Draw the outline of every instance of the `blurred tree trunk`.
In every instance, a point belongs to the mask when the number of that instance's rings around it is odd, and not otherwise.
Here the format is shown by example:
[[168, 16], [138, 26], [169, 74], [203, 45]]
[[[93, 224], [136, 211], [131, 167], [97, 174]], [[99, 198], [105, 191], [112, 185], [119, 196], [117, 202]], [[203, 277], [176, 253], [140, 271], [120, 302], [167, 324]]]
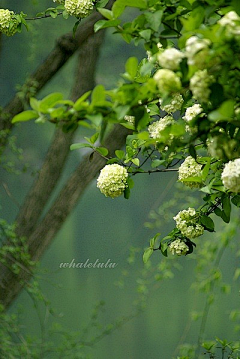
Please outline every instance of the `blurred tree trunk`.
[[[69, 148], [75, 132], [63, 133], [61, 129], [57, 129], [41, 169], [20, 210], [16, 220], [18, 237], [25, 237], [28, 245], [31, 260], [35, 261], [39, 260], [74, 207], [86, 188], [107, 161], [99, 155], [94, 153], [93, 160], [89, 162], [89, 155], [86, 155], [59, 192], [55, 201], [42, 219], [44, 210], [60, 178], [69, 154]], [[49, 55], [45, 61], [35, 72], [27, 82], [28, 85], [37, 80], [36, 93], [52, 78], [73, 54], [79, 49], [79, 53], [76, 74], [76, 80], [72, 89], [71, 98], [74, 101], [84, 93], [94, 87], [95, 83], [94, 78], [99, 51], [104, 35], [104, 31], [94, 34], [93, 27], [95, 22], [101, 18], [101, 14], [93, 13], [78, 30], [75, 38], [70, 34], [61, 37], [55, 48]], [[22, 269], [16, 274], [10, 269], [15, 259], [9, 255], [5, 258], [5, 263], [0, 265], [0, 301], [6, 308], [10, 306], [23, 287], [28, 284], [33, 274], [31, 266], [26, 267], [23, 263], [18, 263]], [[16, 95], [3, 110], [0, 120], [0, 129], [11, 131], [12, 126], [11, 117], [23, 110], [23, 104], [20, 98]], [[123, 127], [115, 126], [104, 142], [109, 151], [110, 155], [114, 154], [115, 149], [120, 148], [124, 143], [129, 131]], [[26, 97], [27, 103], [30, 98]]]

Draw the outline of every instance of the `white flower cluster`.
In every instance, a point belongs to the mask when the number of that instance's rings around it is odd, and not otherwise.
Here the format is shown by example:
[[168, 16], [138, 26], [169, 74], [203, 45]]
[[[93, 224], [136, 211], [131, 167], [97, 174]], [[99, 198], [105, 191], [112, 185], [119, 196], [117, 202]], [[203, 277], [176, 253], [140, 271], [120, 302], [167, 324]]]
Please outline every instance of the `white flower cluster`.
[[[8, 36], [11, 36], [15, 34], [17, 30], [17, 26], [18, 24], [16, 19], [13, 19], [14, 12], [7, 9], [0, 9], [0, 32], [3, 33]], [[11, 22], [12, 20], [12, 24]]]
[[178, 239], [174, 241], [169, 245], [169, 249], [170, 251], [173, 255], [176, 254], [179, 256], [184, 255], [189, 251], [189, 247], [182, 241], [179, 239]]
[[207, 148], [210, 155], [212, 157], [219, 159], [231, 159], [238, 158], [240, 153], [239, 152], [239, 146], [238, 141], [229, 137], [227, 134], [222, 133], [221, 135], [221, 133], [217, 136], [212, 137], [207, 140]]
[[190, 208], [187, 210], [180, 211], [173, 219], [176, 221], [176, 226], [181, 232], [184, 236], [190, 239], [193, 239], [200, 236], [204, 233], [204, 227], [200, 224], [198, 222], [198, 215], [195, 210], [194, 208]]
[[217, 22], [225, 29], [226, 36], [230, 38], [240, 36], [240, 18], [238, 14], [234, 11], [230, 11]]
[[127, 115], [125, 115], [124, 118], [124, 120], [132, 124], [136, 123], [135, 122], [135, 116]]
[[178, 92], [181, 88], [181, 82], [179, 77], [172, 71], [168, 69], [160, 69], [155, 73], [153, 77], [156, 82], [158, 87], [160, 91], [161, 92], [165, 94], [166, 93], [171, 93]]
[[66, 10], [69, 14], [78, 18], [84, 18], [86, 17], [92, 12], [93, 8], [93, 1], [91, 0], [65, 0], [65, 8]]
[[206, 69], [202, 70], [198, 70], [193, 76], [190, 80], [190, 89], [192, 92], [194, 98], [200, 102], [204, 103], [208, 102], [209, 97], [211, 92], [209, 88], [210, 85], [213, 81], [213, 76], [209, 75]]
[[[166, 112], [170, 114], [175, 112], [181, 110], [182, 105], [184, 101], [184, 100], [181, 94], [177, 93], [178, 94], [174, 94], [169, 104], [168, 104], [164, 106], [161, 105], [161, 109]], [[160, 104], [162, 103], [161, 99], [159, 100]]]
[[162, 118], [158, 121], [153, 122], [152, 124], [148, 126], [148, 130], [150, 135], [153, 139], [159, 140], [161, 137], [161, 132], [165, 130], [167, 127], [168, 126], [172, 125], [175, 122], [172, 116], [166, 115], [168, 116], [166, 116]]
[[186, 44], [185, 53], [188, 60], [188, 65], [191, 65], [196, 66], [200, 69], [204, 67], [206, 63], [206, 58], [209, 52], [209, 46], [211, 42], [207, 39], [201, 39], [196, 36], [191, 36], [186, 42]]
[[229, 162], [224, 166], [224, 168], [221, 176], [222, 180], [222, 181], [226, 189], [230, 190], [231, 192], [238, 193], [240, 192], [240, 158], [239, 158]]
[[203, 110], [200, 104], [194, 104], [193, 106], [189, 107], [186, 109], [185, 116], [182, 118], [189, 123], [198, 115], [203, 112]]
[[189, 156], [188, 156], [179, 168], [178, 175], [179, 181], [183, 182], [185, 185], [191, 188], [198, 188], [202, 186], [202, 184], [201, 182], [191, 181], [183, 181], [191, 177], [200, 177], [201, 175], [201, 171], [202, 165], [197, 163], [195, 159], [193, 157]]
[[166, 69], [173, 70], [177, 70], [179, 67], [179, 65], [184, 56], [184, 54], [180, 51], [174, 48], [169, 48], [159, 53], [157, 57], [159, 62], [160, 66]]
[[127, 186], [127, 182], [128, 174], [126, 168], [120, 165], [116, 164], [109, 164], [111, 165], [106, 165], [100, 172], [100, 174], [97, 180], [97, 186], [103, 194], [107, 197], [115, 198], [121, 195], [124, 191]]

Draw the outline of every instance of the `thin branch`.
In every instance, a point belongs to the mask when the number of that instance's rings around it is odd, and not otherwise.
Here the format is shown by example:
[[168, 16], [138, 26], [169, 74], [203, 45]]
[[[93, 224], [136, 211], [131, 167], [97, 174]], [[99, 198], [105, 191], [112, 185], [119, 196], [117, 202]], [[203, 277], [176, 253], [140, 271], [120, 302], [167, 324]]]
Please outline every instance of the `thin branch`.
[[[45, 14], [45, 15], [33, 17], [31, 18], [25, 18], [25, 20], [29, 21], [43, 19], [52, 17], [51, 14]], [[58, 16], [63, 14], [63, 12], [60, 12], [56, 14]]]
[[162, 172], [176, 172], [180, 169], [176, 168], [176, 169], [169, 168], [165, 168], [167, 169], [159, 169], [153, 170], [141, 171], [137, 171], [137, 168], [136, 171], [131, 173], [133, 175], [146, 173], [145, 174], [157, 173]]

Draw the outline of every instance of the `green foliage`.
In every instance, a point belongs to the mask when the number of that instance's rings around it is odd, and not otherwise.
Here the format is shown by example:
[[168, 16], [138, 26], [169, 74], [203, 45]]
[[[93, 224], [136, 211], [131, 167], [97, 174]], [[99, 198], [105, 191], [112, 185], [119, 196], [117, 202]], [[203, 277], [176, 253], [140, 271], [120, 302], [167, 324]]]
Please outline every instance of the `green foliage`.
[[[91, 148], [90, 160], [94, 151], [104, 157], [108, 164], [117, 163], [126, 168], [129, 174], [128, 182], [123, 195], [128, 200], [135, 175], [177, 171], [183, 195], [162, 206], [158, 213], [152, 213], [152, 219], [156, 221], [158, 230], [163, 221], [158, 217], [163, 214], [168, 221], [176, 220], [176, 226], [162, 236], [158, 233], [150, 239], [149, 247], [144, 251], [143, 258], [146, 270], [150, 268], [154, 252], [160, 252], [164, 257], [153, 279], [159, 280], [170, 278], [173, 274], [168, 264], [173, 258], [170, 253], [171, 246], [181, 244], [188, 247], [188, 251], [175, 247], [177, 255], [194, 255], [195, 246], [198, 259], [195, 289], [205, 294], [206, 300], [202, 315], [196, 312], [191, 316], [197, 320], [202, 317], [197, 347], [190, 345], [181, 347], [178, 359], [190, 358], [202, 354], [216, 359], [218, 354], [232, 358], [239, 358], [239, 344], [218, 339], [208, 342], [203, 340], [208, 311], [215, 299], [215, 288], [227, 294], [231, 288], [223, 282], [220, 261], [236, 230], [237, 225], [231, 213], [240, 207], [240, 178], [238, 161], [235, 170], [229, 170], [226, 181], [223, 174], [227, 166], [240, 158], [239, 144], [240, 136], [240, 78], [239, 74], [240, 26], [240, 8], [237, 0], [204, 0], [200, 1], [186, 0], [159, 1], [155, 0], [116, 0], [111, 10], [105, 8], [107, 1], [99, 1], [96, 5], [97, 10], [105, 19], [97, 22], [94, 28], [96, 32], [105, 28], [113, 28], [115, 33], [120, 35], [126, 43], [142, 44], [147, 52], [144, 58], [129, 57], [125, 64], [125, 71], [121, 76], [116, 88], [109, 90], [100, 84], [75, 101], [65, 100], [60, 93], [53, 93], [40, 100], [34, 99], [34, 86], [27, 91], [23, 88], [19, 93], [24, 103], [30, 98], [30, 107], [12, 119], [12, 123], [23, 122], [34, 119], [37, 123], [50, 122], [59, 126], [66, 132], [74, 130], [80, 125], [88, 127], [93, 133], [82, 142], [73, 144], [70, 149]], [[24, 240], [15, 237], [14, 229], [1, 222], [2, 237], [9, 242], [1, 247], [1, 263], [9, 254], [14, 258], [13, 271], [17, 275], [20, 264], [32, 266]], [[113, 124], [119, 124], [131, 130], [132, 134], [127, 137], [124, 149], [117, 149], [114, 157], [110, 157], [107, 148], [103, 146], [105, 135]], [[21, 31], [21, 25], [26, 25], [28, 20], [50, 17], [54, 19], [59, 15], [68, 18], [64, 5], [50, 8], [29, 19], [22, 13], [14, 16], [9, 25], [11, 31], [16, 21], [17, 31]], [[84, 346], [93, 344], [94, 340], [76, 342], [76, 335], [65, 334], [66, 339], [59, 351], [68, 355], [80, 355]], [[192, 218], [185, 216], [177, 224], [176, 213], [172, 213], [177, 205], [183, 207], [183, 211], [193, 212]], [[200, 245], [194, 234], [200, 228], [213, 237], [213, 241], [202, 241]], [[148, 290], [146, 282], [142, 277], [138, 283], [138, 293], [145, 295]], [[118, 325], [112, 324], [100, 331], [96, 339], [109, 334]], [[126, 22], [122, 16], [128, 7], [136, 9], [131, 20]], [[195, 165], [183, 171], [182, 166], [188, 157], [195, 159]], [[4, 332], [3, 355], [9, 350], [9, 333]], [[39, 287], [34, 282], [29, 291], [33, 296], [39, 295]], [[184, 185], [195, 191], [196, 197], [185, 196]], [[228, 224], [227, 230], [218, 236], [218, 218], [223, 226]], [[193, 106], [200, 106], [200, 112], [188, 115]], [[26, 355], [26, 347], [19, 346], [18, 353]], [[178, 94], [182, 99], [181, 105], [175, 109]], [[174, 50], [176, 55], [167, 57], [167, 50]], [[3, 316], [1, 321], [8, 323], [13, 319]], [[231, 315], [233, 320], [240, 314], [234, 310]], [[39, 354], [35, 347], [31, 354], [34, 358]], [[81, 20], [77, 20], [73, 30], [75, 32]], [[91, 321], [96, 325], [96, 312]], [[239, 270], [235, 270], [235, 278], [239, 277]], [[11, 356], [17, 355], [14, 347]], [[153, 223], [148, 223], [147, 227], [154, 227]], [[228, 19], [234, 12], [234, 18]]]

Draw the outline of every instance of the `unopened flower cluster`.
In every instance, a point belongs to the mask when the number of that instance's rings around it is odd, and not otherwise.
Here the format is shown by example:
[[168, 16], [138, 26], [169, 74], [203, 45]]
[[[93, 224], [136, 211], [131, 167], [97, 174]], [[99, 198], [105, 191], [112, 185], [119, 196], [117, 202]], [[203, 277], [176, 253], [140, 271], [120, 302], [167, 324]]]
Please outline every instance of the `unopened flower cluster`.
[[179, 168], [178, 175], [179, 181], [183, 182], [185, 185], [191, 188], [198, 188], [202, 186], [202, 184], [201, 182], [193, 181], [183, 181], [191, 177], [201, 177], [201, 171], [202, 165], [196, 162], [196, 161], [193, 157], [189, 156], [188, 156]]
[[115, 198], [121, 195], [124, 191], [127, 186], [127, 182], [128, 174], [126, 168], [120, 165], [116, 164], [109, 164], [111, 165], [106, 165], [100, 172], [100, 174], [97, 180], [97, 186], [103, 194], [107, 197]]
[[182, 235], [190, 239], [193, 239], [200, 236], [204, 233], [204, 227], [200, 224], [198, 222], [198, 215], [195, 210], [194, 208], [189, 208], [188, 210], [184, 210], [179, 212], [174, 218], [176, 222], [176, 227], [181, 231]]
[[14, 14], [14, 12], [7, 9], [0, 9], [0, 32], [3, 33], [8, 36], [11, 36], [15, 34], [17, 30], [17, 26], [18, 24], [17, 20], [13, 18]]
[[161, 139], [162, 131], [164, 131], [167, 127], [171, 125], [175, 122], [172, 116], [168, 115], [162, 118], [158, 121], [153, 122], [152, 124], [148, 126], [148, 130], [150, 135], [153, 139], [159, 140]]
[[225, 133], [220, 133], [218, 136], [214, 136], [208, 139], [207, 142], [207, 148], [210, 155], [212, 157], [223, 160], [227, 160], [226, 159], [230, 160], [238, 158], [240, 154], [239, 144], [237, 140], [231, 138]]
[[190, 132], [192, 134], [196, 132], [197, 132], [197, 126], [194, 125], [193, 121], [199, 114], [203, 112], [203, 110], [200, 104], [195, 104], [192, 106], [187, 108], [184, 116], [183, 117], [187, 124], [186, 125], [186, 131]]
[[207, 70], [205, 69], [203, 70], [198, 70], [193, 76], [190, 80], [190, 88], [192, 92], [194, 98], [201, 103], [204, 103], [208, 102], [209, 98], [211, 92], [209, 88], [213, 81], [213, 76], [209, 75]]
[[[166, 106], [161, 105], [161, 109], [169, 114], [181, 110], [182, 105], [184, 101], [182, 95], [178, 93], [176, 94], [174, 94], [169, 104], [165, 105]], [[160, 105], [162, 101], [160, 99]]]
[[239, 158], [229, 162], [225, 165], [221, 176], [223, 184], [224, 184], [225, 188], [235, 193], [239, 193], [240, 191], [240, 158]]
[[201, 103], [205, 103], [208, 102], [210, 94], [210, 86], [213, 82], [213, 76], [209, 75], [205, 67], [209, 65], [208, 59], [210, 52], [210, 47], [211, 43], [209, 39], [202, 39], [196, 36], [191, 36], [186, 42], [185, 49], [181, 51], [174, 48], [169, 48], [163, 51], [161, 49], [157, 56], [159, 65], [163, 68], [155, 72], [154, 78], [161, 93], [177, 93], [181, 88], [181, 82], [179, 77], [174, 71], [178, 70], [181, 62], [183, 58], [186, 58], [189, 66], [193, 67], [194, 72], [190, 80], [190, 88], [195, 99]]
[[237, 37], [239, 38], [240, 34], [240, 18], [238, 14], [234, 11], [230, 11], [217, 22], [225, 29], [225, 33], [228, 38]]
[[153, 78], [154, 78], [158, 87], [160, 92], [165, 94], [166, 93], [174, 93], [178, 92], [181, 88], [181, 83], [180, 79], [177, 75], [176, 73], [171, 70], [167, 69], [160, 69], [155, 73]]
[[196, 66], [200, 69], [202, 69], [206, 64], [206, 58], [209, 52], [209, 50], [210, 40], [206, 39], [200, 39], [196, 36], [191, 36], [186, 42], [185, 52], [187, 59], [188, 65]]
[[184, 255], [186, 255], [189, 250], [189, 248], [184, 242], [179, 239], [178, 239], [174, 241], [169, 245], [169, 249], [170, 251], [173, 255], [176, 254], [179, 256]]
[[92, 12], [93, 8], [93, 1], [91, 0], [65, 0], [65, 8], [66, 10], [69, 14], [78, 18], [84, 18], [86, 17]]

